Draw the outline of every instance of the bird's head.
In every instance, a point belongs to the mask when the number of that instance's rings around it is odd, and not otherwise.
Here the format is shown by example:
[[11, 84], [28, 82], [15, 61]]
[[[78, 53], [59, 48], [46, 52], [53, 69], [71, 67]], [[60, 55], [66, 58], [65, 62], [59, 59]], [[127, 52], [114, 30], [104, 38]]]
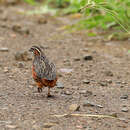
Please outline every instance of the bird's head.
[[34, 56], [41, 56], [43, 52], [42, 51], [38, 46], [33, 46], [28, 50], [34, 54]]

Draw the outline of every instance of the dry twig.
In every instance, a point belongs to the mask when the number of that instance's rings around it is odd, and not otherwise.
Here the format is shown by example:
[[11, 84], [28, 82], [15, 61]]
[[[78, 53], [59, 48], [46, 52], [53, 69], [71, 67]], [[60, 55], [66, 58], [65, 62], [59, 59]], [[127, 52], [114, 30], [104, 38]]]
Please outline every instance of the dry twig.
[[104, 118], [117, 118], [111, 115], [99, 115], [85, 114], [64, 114], [62, 115], [53, 115], [53, 116], [61, 118], [59, 117], [68, 117], [72, 116], [77, 117], [91, 117]]

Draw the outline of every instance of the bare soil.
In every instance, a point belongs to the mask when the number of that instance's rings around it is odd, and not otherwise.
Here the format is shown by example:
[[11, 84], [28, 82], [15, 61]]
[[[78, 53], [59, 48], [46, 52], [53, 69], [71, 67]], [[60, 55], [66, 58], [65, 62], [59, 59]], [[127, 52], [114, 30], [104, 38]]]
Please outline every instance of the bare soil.
[[[62, 28], [70, 22], [71, 24], [71, 17], [53, 17], [49, 15], [27, 15], [19, 12], [22, 10], [28, 10], [31, 8], [25, 5], [17, 5], [15, 6], [0, 6], [0, 48], [6, 48], [9, 50], [1, 50], [0, 53], [0, 130], [16, 129], [21, 130], [80, 130], [130, 130], [130, 53], [128, 53], [130, 46], [129, 41], [108, 41], [100, 35], [95, 37], [89, 37], [82, 31], [80, 32], [70, 33]], [[56, 64], [59, 77], [58, 81], [64, 88], [60, 90], [57, 86], [50, 91], [54, 97], [52, 98], [47, 98], [47, 89], [45, 88], [42, 93], [37, 93], [37, 88], [32, 78], [31, 72], [32, 60], [28, 59], [16, 59], [15, 56], [19, 55], [19, 52], [24, 52], [29, 50], [32, 45], [38, 45], [44, 47], [44, 50], [48, 58]], [[106, 117], [86, 117], [74, 116], [56, 117], [53, 115], [66, 114], [72, 113], [98, 115], [112, 115], [116, 118]], [[81, 107], [77, 110], [70, 111], [69, 108], [71, 104], [76, 104]], [[59, 71], [64, 68], [67, 69], [72, 69], [72, 72], [66, 74], [66, 73]], [[85, 101], [96, 104], [93, 106], [85, 105]], [[85, 55], [90, 57], [88, 59], [84, 60]], [[31, 53], [26, 55], [30, 57]]]

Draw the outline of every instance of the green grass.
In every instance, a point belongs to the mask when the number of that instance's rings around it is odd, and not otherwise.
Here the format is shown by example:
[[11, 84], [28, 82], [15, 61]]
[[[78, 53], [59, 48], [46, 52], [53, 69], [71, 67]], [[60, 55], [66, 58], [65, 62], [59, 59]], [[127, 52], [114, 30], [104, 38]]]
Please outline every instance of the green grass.
[[[91, 0], [89, 3], [88, 3], [82, 8], [80, 9], [86, 11], [87, 9], [91, 9], [96, 10], [101, 12], [96, 13], [96, 18], [97, 16], [96, 22], [102, 21], [101, 22], [101, 24], [97, 23], [96, 25], [101, 25], [99, 26], [105, 29], [106, 27], [106, 29], [111, 27], [117, 24], [120, 25], [121, 28], [125, 30], [123, 31], [129, 32], [129, 27], [130, 23], [128, 14], [128, 7], [127, 7], [129, 2], [125, 1], [118, 2], [113, 0], [111, 0], [111, 4], [110, 1], [110, 0], [108, 1], [110, 2], [95, 2]], [[91, 16], [94, 17], [90, 19], [95, 20], [95, 17]]]
[[36, 3], [36, 0], [23, 0], [29, 4], [34, 5], [36, 5], [37, 1]]
[[[43, 3], [47, 5], [45, 7], [48, 6], [48, 10], [53, 8], [54, 9], [59, 10], [60, 14], [70, 14], [79, 13], [79, 10], [82, 15], [82, 19], [74, 25], [71, 26], [78, 29], [85, 29], [100, 28], [107, 31], [114, 29], [113, 30], [118, 32], [119, 30], [125, 33], [126, 33], [130, 34], [130, 1], [128, 0], [45, 0], [47, 1]], [[36, 2], [36, 0], [23, 0], [31, 4], [35, 4]], [[43, 6], [42, 8], [44, 8], [44, 5]]]

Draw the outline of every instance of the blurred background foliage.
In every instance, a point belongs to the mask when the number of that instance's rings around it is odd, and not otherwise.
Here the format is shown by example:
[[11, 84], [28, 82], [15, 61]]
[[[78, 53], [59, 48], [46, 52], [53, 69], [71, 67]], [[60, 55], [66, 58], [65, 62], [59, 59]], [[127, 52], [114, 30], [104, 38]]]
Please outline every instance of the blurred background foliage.
[[[85, 29], [91, 29], [95, 28], [98, 29], [102, 29], [103, 31], [112, 32], [112, 35], [109, 37], [116, 37], [120, 38], [120, 37], [124, 36], [127, 38], [129, 37], [130, 31], [130, 0], [22, 0], [25, 2], [32, 5], [36, 6], [40, 6], [40, 8], [32, 11], [28, 12], [29, 14], [38, 13], [45, 13], [50, 12], [54, 14], [55, 15], [73, 15], [77, 16], [78, 20], [78, 21], [71, 25], [66, 26], [66, 28], [78, 30]], [[119, 37], [119, 31], [121, 35]], [[0, 0], [0, 2], [3, 1], [5, 0]], [[96, 34], [91, 34], [94, 35]]]

